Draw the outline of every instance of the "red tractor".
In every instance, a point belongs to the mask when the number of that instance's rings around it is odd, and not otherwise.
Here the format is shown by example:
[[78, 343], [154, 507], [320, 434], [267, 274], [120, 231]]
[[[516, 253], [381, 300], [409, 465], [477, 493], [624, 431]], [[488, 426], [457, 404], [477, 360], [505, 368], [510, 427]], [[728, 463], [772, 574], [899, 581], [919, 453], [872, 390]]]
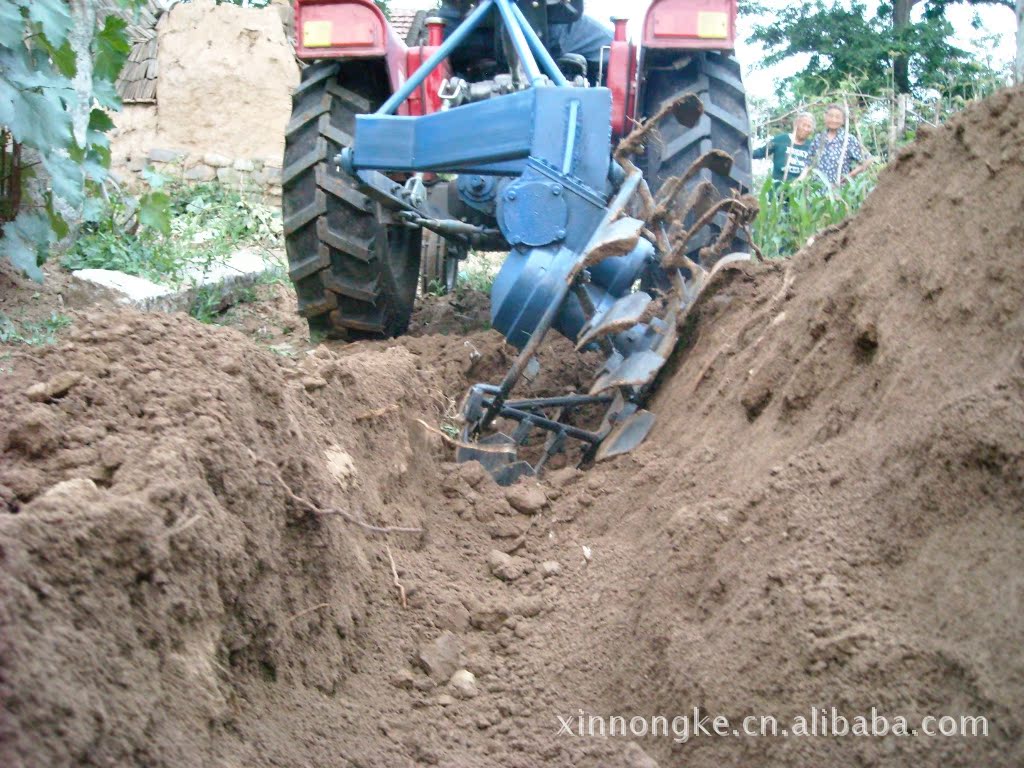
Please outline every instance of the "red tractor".
[[[295, 0], [297, 52], [305, 67], [287, 132], [284, 168], [284, 221], [289, 262], [301, 312], [316, 332], [352, 339], [394, 336], [406, 331], [420, 278], [450, 289], [470, 249], [510, 251], [492, 290], [492, 324], [523, 352], [503, 383], [475, 387], [466, 402], [465, 458], [485, 459], [506, 479], [538, 468], [503, 458], [494, 465], [492, 448], [475, 455], [475, 447], [496, 420], [520, 422], [515, 436], [490, 435], [502, 445], [523, 446], [534, 427], [551, 433], [541, 465], [569, 439], [584, 442], [589, 456], [622, 452], [641, 442], [654, 420], [641, 406], [675, 345], [678, 326], [717, 261], [743, 258], [753, 206], [740, 200], [750, 185], [749, 122], [740, 68], [735, 58], [737, 0], [652, 0], [637, 44], [627, 38], [627, 18], [615, 18], [610, 30], [583, 14], [583, 0], [444, 0], [428, 21], [421, 46], [407, 47], [372, 0]], [[509, 395], [550, 328], [588, 348], [605, 350], [606, 360], [590, 394], [546, 400], [512, 401]], [[597, 404], [608, 406], [604, 421], [597, 430], [574, 426], [574, 414]]]
[[[315, 329], [333, 334], [383, 336], [403, 333], [411, 309], [423, 245], [419, 232], [391, 227], [367, 199], [331, 179], [328, 169], [335, 155], [354, 141], [356, 115], [373, 111], [393, 95], [442, 43], [446, 35], [466, 14], [472, 2], [444, 3], [429, 23], [426, 44], [409, 48], [394, 32], [373, 0], [295, 0], [298, 58], [309, 63], [294, 97], [294, 114], [288, 129], [285, 162], [285, 214], [288, 232], [288, 253], [301, 311]], [[613, 93], [612, 130], [616, 138], [681, 94], [696, 93], [704, 103], [704, 118], [693, 129], [670, 123], [660, 126], [661, 141], [650, 143], [640, 165], [655, 194], [666, 179], [682, 174], [696, 158], [712, 149], [722, 149], [735, 159], [728, 177], [706, 172], [693, 181], [710, 178], [722, 194], [750, 187], [749, 122], [740, 66], [733, 54], [736, 37], [737, 0], [654, 0], [647, 11], [639, 43], [627, 40], [627, 18], [614, 18], [614, 32], [600, 41], [600, 33], [576, 35], [585, 38], [579, 48], [555, 51], [563, 69], [585, 75], [592, 86], [604, 85]], [[417, 88], [396, 112], [401, 115], [425, 115], [443, 109], [442, 85], [458, 74], [460, 82], [491, 81], [507, 58], [492, 30], [485, 29]], [[519, 2], [543, 40], [572, 41], [572, 28], [586, 22], [581, 1]], [[430, 238], [426, 279], [452, 282], [460, 248], [438, 248], [438, 238]]]

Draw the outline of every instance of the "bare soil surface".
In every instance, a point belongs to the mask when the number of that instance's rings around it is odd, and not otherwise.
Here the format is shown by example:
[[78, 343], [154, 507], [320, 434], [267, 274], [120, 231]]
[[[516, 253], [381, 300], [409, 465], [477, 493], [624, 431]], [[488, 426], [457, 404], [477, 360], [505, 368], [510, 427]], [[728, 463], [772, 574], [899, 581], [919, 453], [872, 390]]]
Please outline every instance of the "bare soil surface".
[[[468, 383], [499, 378], [513, 354], [492, 330], [446, 324], [466, 307], [430, 305], [418, 317], [420, 335], [389, 342], [297, 347], [294, 355], [277, 354], [249, 328], [205, 327], [188, 318], [117, 311], [78, 313], [55, 346], [17, 350], [0, 382], [0, 717], [0, 764], [7, 766], [291, 766], [496, 768], [550, 766], [1017, 766], [1024, 763], [1024, 568], [1024, 276], [1024, 91], [1017, 88], [977, 105], [904, 151], [856, 220], [825, 234], [791, 261], [726, 271], [706, 294], [652, 406], [660, 422], [641, 450], [582, 472], [567, 466], [536, 482], [500, 490], [476, 464], [456, 466], [440, 433]], [[558, 732], [579, 715], [662, 716], [775, 716], [782, 722], [833, 705], [845, 715], [902, 715], [916, 728], [925, 715], [987, 716], [988, 737], [799, 737], [587, 738]], [[531, 391], [554, 391], [586, 380], [586, 364], [554, 345]], [[265, 324], [280, 329], [287, 315], [265, 307]], [[384, 535], [366, 526], [422, 529]]]

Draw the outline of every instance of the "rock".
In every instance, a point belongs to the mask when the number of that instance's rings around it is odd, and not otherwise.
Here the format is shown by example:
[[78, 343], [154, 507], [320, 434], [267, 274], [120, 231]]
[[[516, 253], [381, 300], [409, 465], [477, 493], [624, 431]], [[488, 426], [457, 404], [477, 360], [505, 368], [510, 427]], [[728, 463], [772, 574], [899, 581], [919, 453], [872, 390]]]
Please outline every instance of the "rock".
[[308, 391], [313, 391], [325, 388], [327, 385], [327, 381], [321, 377], [315, 376], [306, 376], [308, 377], [303, 377], [301, 382], [303, 387]]
[[213, 181], [216, 177], [216, 171], [213, 167], [204, 164], [200, 164], [186, 171], [183, 178], [188, 181], [199, 182], [208, 182]]
[[548, 503], [547, 497], [542, 488], [537, 483], [519, 483], [506, 489], [506, 498], [510, 505], [522, 514], [531, 515], [539, 513]]
[[411, 671], [407, 670], [402, 670], [394, 675], [391, 679], [391, 685], [394, 687], [405, 690], [412, 690], [415, 682], [415, 677]]
[[569, 466], [549, 473], [545, 476], [545, 481], [556, 488], [563, 488], [573, 483], [585, 474], [573, 466]]
[[481, 463], [474, 461], [458, 464], [456, 472], [471, 488], [479, 488], [479, 486], [489, 480], [490, 476]]
[[232, 165], [232, 160], [222, 155], [214, 153], [209, 153], [204, 156], [204, 162], [205, 164], [214, 168], [224, 168]]
[[497, 632], [511, 615], [511, 608], [506, 604], [496, 601], [474, 605], [470, 610], [470, 623], [474, 628], [484, 631]]
[[451, 695], [447, 694], [441, 694], [437, 699], [437, 704], [443, 707], [448, 707], [455, 703], [455, 699]]
[[253, 172], [256, 168], [255, 164], [252, 160], [240, 159], [235, 161], [233, 165], [234, 169], [243, 172]]
[[488, 563], [492, 574], [504, 581], [511, 582], [516, 580], [529, 573], [533, 570], [533, 564], [527, 559], [507, 554], [498, 550], [492, 550], [488, 556]]
[[493, 539], [518, 539], [522, 534], [524, 529], [517, 525], [514, 520], [504, 519], [498, 519], [489, 525], [487, 529], [489, 536]]
[[30, 503], [30, 507], [34, 513], [41, 513], [45, 511], [56, 511], [66, 515], [69, 510], [79, 510], [85, 504], [97, 501], [101, 496], [102, 492], [92, 480], [85, 478], [73, 478], [53, 485]]
[[468, 670], [462, 669], [455, 672], [450, 679], [449, 683], [458, 698], [465, 699], [475, 698], [479, 693], [476, 682], [476, 676]]
[[134, 173], [141, 173], [147, 167], [147, 160], [145, 156], [141, 155], [136, 155], [129, 159], [127, 164], [128, 170]]
[[474, 516], [479, 522], [490, 523], [499, 517], [507, 517], [512, 515], [513, 511], [507, 502], [502, 497], [495, 495], [484, 495], [475, 501], [474, 508]]
[[435, 681], [441, 682], [449, 679], [461, 667], [462, 645], [458, 637], [449, 631], [445, 631], [432, 642], [421, 648], [416, 659], [417, 664]]
[[435, 682], [429, 678], [425, 677], [414, 680], [413, 688], [417, 691], [425, 693], [430, 691], [437, 687]]
[[435, 620], [438, 627], [455, 632], [462, 632], [469, 628], [470, 624], [470, 613], [460, 604], [454, 604], [443, 607]]
[[265, 179], [267, 184], [280, 186], [282, 183], [282, 168], [268, 166], [264, 168]]
[[222, 167], [217, 170], [217, 178], [222, 184], [236, 185], [240, 183], [242, 179], [242, 177], [240, 173], [232, 168]]
[[28, 398], [34, 402], [42, 402], [63, 397], [76, 385], [82, 380], [83, 374], [76, 371], [65, 371], [54, 376], [45, 382], [38, 383], [28, 388], [25, 393]]
[[329, 472], [339, 483], [342, 487], [346, 489], [350, 488], [357, 473], [354, 461], [349, 454], [336, 446], [332, 446], [325, 451], [326, 465]]
[[544, 578], [549, 578], [561, 574], [561, 565], [556, 561], [546, 561], [540, 565], [540, 571]]
[[168, 163], [176, 163], [182, 161], [187, 157], [187, 153], [183, 150], [165, 149], [154, 148], [150, 150], [148, 154], [148, 158], [150, 162]]
[[659, 768], [658, 763], [647, 754], [639, 745], [634, 742], [629, 742], [623, 751], [622, 755], [624, 760], [623, 764], [625, 768]]

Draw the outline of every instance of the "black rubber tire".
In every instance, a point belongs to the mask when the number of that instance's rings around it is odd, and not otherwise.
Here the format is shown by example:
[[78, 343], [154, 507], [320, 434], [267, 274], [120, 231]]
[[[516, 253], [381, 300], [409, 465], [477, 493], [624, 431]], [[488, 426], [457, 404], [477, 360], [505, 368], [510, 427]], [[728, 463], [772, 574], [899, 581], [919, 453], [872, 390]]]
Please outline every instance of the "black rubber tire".
[[444, 294], [452, 293], [456, 289], [461, 253], [449, 244], [446, 239], [435, 233], [424, 230], [422, 236], [422, 254], [420, 262], [420, 285], [422, 293], [440, 292]]
[[[642, 98], [643, 117], [653, 115], [665, 104], [686, 93], [697, 93], [704, 105], [704, 115], [695, 127], [688, 129], [678, 123], [670, 116], [664, 119], [659, 127], [660, 140], [648, 142], [642, 166], [646, 179], [655, 195], [667, 179], [682, 175], [699, 156], [714, 149], [723, 150], [735, 159], [728, 178], [705, 170], [696, 176], [679, 196], [680, 204], [687, 199], [689, 190], [704, 181], [712, 181], [721, 197], [731, 196], [734, 190], [749, 192], [751, 185], [750, 125], [740, 65], [734, 56], [718, 52], [690, 53], [649, 51], [644, 62], [645, 87]], [[691, 240], [691, 258], [720, 233], [725, 216], [721, 217]], [[741, 232], [734, 241], [732, 251], [749, 251], [746, 234]]]
[[312, 332], [350, 339], [391, 337], [405, 333], [412, 313], [419, 274], [420, 231], [383, 223], [380, 209], [334, 168], [334, 157], [353, 142], [356, 114], [372, 111], [388, 94], [388, 85], [374, 65], [358, 62], [324, 62], [317, 62], [303, 70], [301, 83], [293, 95], [293, 114], [287, 129], [283, 176], [284, 227], [290, 277], [297, 293], [299, 313], [307, 318]]

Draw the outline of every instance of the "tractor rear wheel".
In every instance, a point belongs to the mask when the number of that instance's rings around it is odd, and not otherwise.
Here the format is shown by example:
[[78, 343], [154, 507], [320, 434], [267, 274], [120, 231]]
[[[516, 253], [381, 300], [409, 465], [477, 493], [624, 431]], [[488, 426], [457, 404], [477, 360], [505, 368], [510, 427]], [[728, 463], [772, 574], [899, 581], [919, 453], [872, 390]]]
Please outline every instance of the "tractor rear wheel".
[[[655, 114], [661, 107], [687, 93], [693, 93], [701, 97], [705, 112], [696, 126], [687, 129], [668, 116], [659, 127], [660, 141], [649, 141], [643, 163], [645, 176], [655, 194], [668, 179], [682, 175], [698, 157], [712, 150], [723, 150], [733, 157], [733, 165], [728, 177], [702, 170], [679, 196], [680, 204], [684, 203], [695, 188], [704, 182], [712, 183], [719, 197], [730, 197], [735, 191], [748, 192], [751, 186], [750, 124], [740, 66], [734, 56], [718, 52], [688, 53], [650, 51], [643, 66], [646, 86], [642, 101], [644, 118]], [[699, 250], [718, 237], [726, 220], [723, 213], [719, 218], [690, 241], [689, 257], [696, 261]], [[731, 251], [748, 251], [746, 233], [739, 232], [732, 245]]]
[[419, 273], [420, 231], [385, 223], [382, 211], [336, 168], [333, 161], [342, 148], [352, 145], [357, 114], [370, 112], [389, 95], [387, 82], [371, 64], [323, 61], [304, 69], [301, 83], [293, 94], [293, 115], [287, 128], [283, 176], [284, 225], [290, 277], [297, 293], [299, 313], [307, 318], [312, 332], [351, 339], [397, 336], [406, 331], [413, 308]]
[[422, 293], [439, 293], [448, 294], [454, 291], [457, 283], [461, 253], [444, 238], [435, 233], [424, 230], [422, 238], [422, 253], [420, 262], [421, 288]]

